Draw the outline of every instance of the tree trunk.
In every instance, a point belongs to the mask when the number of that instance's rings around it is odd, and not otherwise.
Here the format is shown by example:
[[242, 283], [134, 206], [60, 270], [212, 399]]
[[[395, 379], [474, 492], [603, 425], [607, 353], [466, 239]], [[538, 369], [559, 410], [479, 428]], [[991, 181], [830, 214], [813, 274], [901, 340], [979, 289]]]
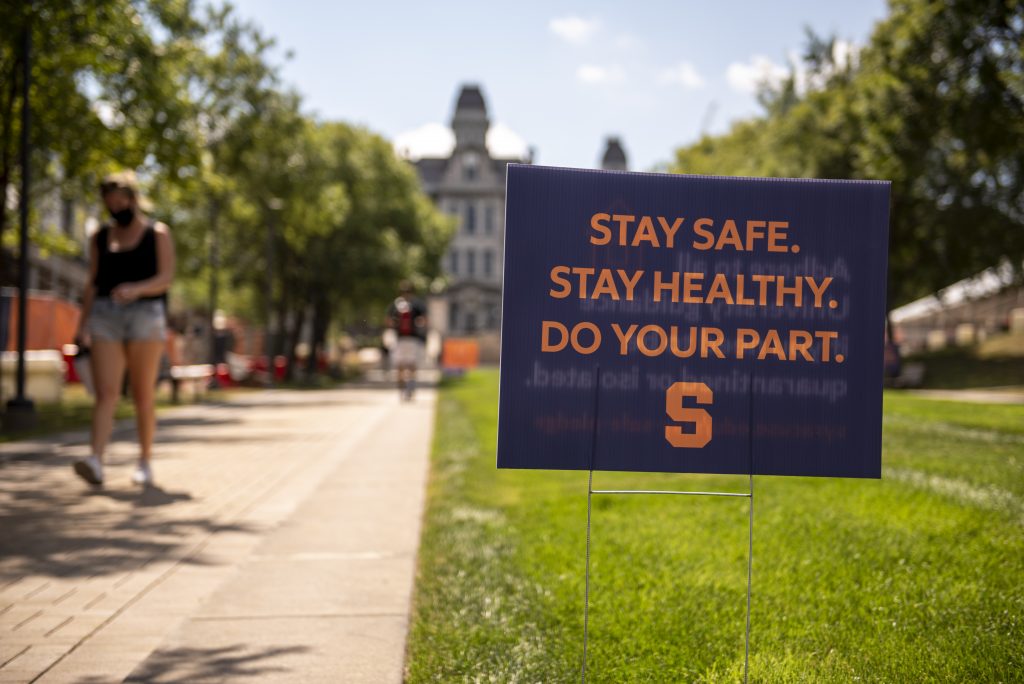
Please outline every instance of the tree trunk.
[[275, 356], [283, 353], [283, 345], [286, 339], [287, 325], [287, 316], [289, 309], [288, 295], [288, 282], [283, 282], [282, 292], [280, 296], [276, 301], [277, 311], [276, 329], [273, 336], [273, 346], [272, 351]]
[[318, 296], [314, 304], [312, 327], [312, 336], [310, 354], [307, 360], [307, 372], [311, 377], [318, 369], [319, 355], [324, 351], [327, 331], [330, 321], [327, 302], [322, 296]]
[[299, 304], [296, 308], [294, 319], [288, 337], [288, 345], [285, 353], [287, 359], [286, 376], [286, 380], [291, 381], [295, 379], [296, 349], [299, 343], [303, 326], [305, 322], [306, 310], [306, 306]]

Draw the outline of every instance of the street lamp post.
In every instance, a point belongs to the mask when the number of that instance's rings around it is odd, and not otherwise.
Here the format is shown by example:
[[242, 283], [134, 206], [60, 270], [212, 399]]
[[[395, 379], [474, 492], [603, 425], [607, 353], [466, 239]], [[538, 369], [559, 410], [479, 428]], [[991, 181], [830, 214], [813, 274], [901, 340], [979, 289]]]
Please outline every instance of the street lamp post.
[[268, 379], [268, 386], [273, 386], [275, 379], [274, 349], [272, 343], [273, 338], [272, 321], [274, 310], [273, 288], [274, 278], [274, 237], [278, 213], [284, 206], [283, 199], [276, 197], [272, 197], [266, 202], [269, 212], [267, 224], [266, 245], [266, 325], [264, 337], [264, 350], [267, 357]]
[[30, 103], [29, 99], [31, 70], [31, 12], [27, 12], [22, 40], [22, 99], [20, 149], [21, 183], [19, 202], [19, 270], [16, 396], [8, 401], [6, 407], [5, 426], [15, 429], [30, 427], [35, 421], [35, 405], [25, 394], [26, 375], [25, 356], [27, 333], [28, 245], [29, 201], [30, 179]]
[[213, 197], [210, 202], [209, 211], [210, 232], [209, 253], [209, 289], [208, 293], [209, 301], [208, 329], [209, 335], [209, 354], [210, 362], [214, 368], [214, 374], [209, 385], [211, 389], [220, 389], [217, 372], [218, 358], [217, 321], [219, 272], [220, 267], [219, 238], [219, 229], [218, 225], [219, 213], [219, 202], [217, 197]]

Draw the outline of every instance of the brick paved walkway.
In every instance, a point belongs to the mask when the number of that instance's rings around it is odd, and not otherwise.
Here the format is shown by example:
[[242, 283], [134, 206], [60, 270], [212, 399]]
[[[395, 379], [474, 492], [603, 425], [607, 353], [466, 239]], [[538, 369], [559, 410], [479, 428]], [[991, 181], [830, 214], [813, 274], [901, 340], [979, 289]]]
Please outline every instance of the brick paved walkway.
[[84, 434], [72, 435], [71, 443], [37, 442], [3, 446], [0, 456], [0, 522], [0, 682], [231, 681], [235, 680], [365, 682], [400, 682], [433, 413], [433, 392], [421, 390], [414, 404], [400, 404], [394, 390], [348, 389], [327, 391], [270, 391], [242, 395], [222, 404], [187, 407], [161, 415], [155, 464], [157, 487], [144, 492], [129, 483], [135, 452], [129, 429], [108, 453], [107, 487], [94, 492], [72, 475], [70, 461], [85, 453]]

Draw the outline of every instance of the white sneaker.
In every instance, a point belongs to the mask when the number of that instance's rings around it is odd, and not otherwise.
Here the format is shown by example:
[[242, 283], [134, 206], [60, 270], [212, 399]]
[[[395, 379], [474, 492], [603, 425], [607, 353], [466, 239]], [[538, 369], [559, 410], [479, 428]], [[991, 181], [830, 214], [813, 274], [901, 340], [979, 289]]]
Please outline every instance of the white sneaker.
[[102, 463], [96, 455], [91, 455], [86, 458], [75, 461], [73, 465], [75, 473], [87, 482], [95, 486], [101, 486], [103, 483], [103, 467]]
[[132, 477], [132, 481], [136, 484], [144, 486], [152, 485], [153, 477], [151, 466], [145, 462], [141, 462], [137, 465]]

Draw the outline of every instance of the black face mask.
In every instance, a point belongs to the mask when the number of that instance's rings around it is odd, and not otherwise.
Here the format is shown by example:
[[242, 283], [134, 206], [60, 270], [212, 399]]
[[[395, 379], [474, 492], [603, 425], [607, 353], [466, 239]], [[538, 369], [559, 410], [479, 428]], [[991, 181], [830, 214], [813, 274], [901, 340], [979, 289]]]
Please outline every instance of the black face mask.
[[133, 208], [129, 207], [118, 211], [111, 210], [110, 213], [113, 218], [118, 225], [124, 227], [129, 226], [132, 222], [136, 213]]

